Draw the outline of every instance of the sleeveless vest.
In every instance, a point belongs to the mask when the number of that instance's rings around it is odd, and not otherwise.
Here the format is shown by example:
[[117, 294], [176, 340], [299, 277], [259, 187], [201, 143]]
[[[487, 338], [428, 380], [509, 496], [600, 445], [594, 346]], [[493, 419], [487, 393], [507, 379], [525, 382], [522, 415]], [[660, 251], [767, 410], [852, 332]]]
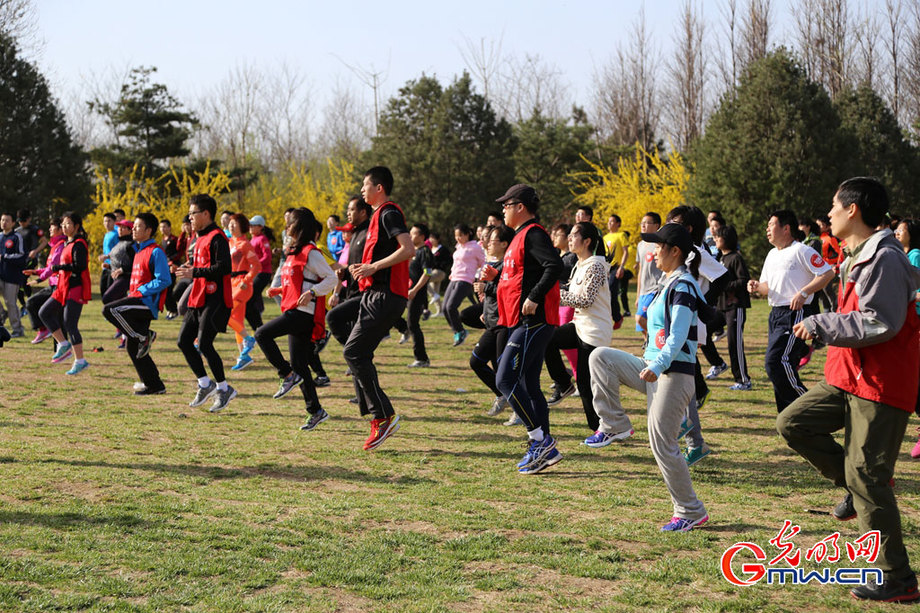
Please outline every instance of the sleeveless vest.
[[[62, 270], [58, 272], [58, 282], [51, 297], [64, 306], [70, 290], [70, 280], [72, 275], [72, 271]], [[79, 238], [65, 245], [62, 251], [60, 262], [62, 264], [73, 264], [73, 248], [76, 243], [82, 243], [88, 254], [88, 247], [86, 242], [83, 238]], [[91, 295], [92, 291], [90, 273], [88, 267], [81, 272], [82, 294], [83, 300], [87, 302], [91, 299]]]
[[[523, 231], [516, 233], [504, 256], [501, 277], [498, 284], [497, 291], [499, 318], [499, 325], [511, 328], [516, 326], [520, 323], [522, 303], [525, 249], [525, 237], [530, 231], [537, 229], [545, 233], [545, 229], [537, 223], [531, 223]], [[546, 323], [555, 326], [559, 325], [559, 311], [560, 294], [558, 280], [544, 297], [544, 307]]]
[[[154, 276], [150, 264], [150, 259], [155, 249], [159, 248], [155, 243], [151, 243], [136, 254], [133, 262], [132, 273], [130, 279], [128, 294], [129, 297], [142, 298], [142, 296], [137, 290], [137, 288], [153, 280]], [[159, 292], [159, 297], [157, 302], [159, 311], [163, 310], [166, 298], [166, 290]]]
[[[210, 254], [210, 244], [219, 235], [224, 241], [222, 229], [216, 228], [206, 235], [198, 237], [195, 243], [193, 267], [198, 268], [211, 267]], [[204, 306], [206, 296], [218, 291], [218, 283], [203, 277], [197, 277], [193, 279], [192, 287], [187, 306], [194, 308], [200, 308]], [[232, 308], [232, 289], [229, 274], [222, 277], [221, 282], [224, 301], [227, 308]]]
[[[362, 257], [362, 263], [367, 264], [380, 260], [391, 254], [383, 251], [385, 246], [381, 241], [380, 231], [380, 217], [385, 210], [391, 207], [397, 210], [405, 217], [401, 208], [393, 202], [386, 202], [375, 211], [370, 220]], [[409, 264], [408, 260], [399, 263], [385, 270], [379, 272], [372, 277], [364, 277], [358, 281], [360, 291], [365, 291], [374, 284], [375, 277], [383, 273], [389, 273], [388, 291], [408, 299], [409, 275]]]
[[[282, 312], [297, 308], [297, 302], [300, 296], [319, 281], [305, 278], [304, 272], [310, 253], [318, 248], [313, 244], [307, 244], [298, 254], [288, 254], [281, 270], [282, 288], [282, 297], [281, 308]], [[325, 297], [316, 295], [314, 301], [313, 327], [311, 333], [311, 339], [315, 342], [325, 336]], [[309, 287], [304, 287], [305, 283]]]

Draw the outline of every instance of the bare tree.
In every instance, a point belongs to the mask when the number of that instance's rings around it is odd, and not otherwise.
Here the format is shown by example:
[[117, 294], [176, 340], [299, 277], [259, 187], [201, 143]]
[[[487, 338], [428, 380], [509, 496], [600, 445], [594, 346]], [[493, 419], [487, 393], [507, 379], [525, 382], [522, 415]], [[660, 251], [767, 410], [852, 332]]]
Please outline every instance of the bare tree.
[[298, 71], [285, 64], [281, 67], [280, 72], [269, 76], [268, 81], [268, 95], [263, 96], [257, 124], [265, 144], [267, 158], [271, 167], [277, 169], [295, 161], [306, 161], [310, 154], [311, 148], [309, 127], [312, 122], [312, 108], [310, 98], [308, 94], [311, 90], [305, 77]]
[[19, 46], [27, 51], [36, 51], [40, 45], [38, 39], [38, 19], [36, 10], [31, 0], [0, 0], [0, 33], [10, 36], [16, 40]]
[[823, 84], [832, 98], [836, 97], [848, 83], [852, 52], [850, 41], [848, 9], [846, 0], [802, 0], [795, 9], [799, 48], [811, 78]]
[[268, 92], [262, 72], [252, 65], [238, 65], [217, 85], [214, 91], [199, 102], [199, 115], [205, 127], [198, 139], [197, 153], [203, 157], [221, 159], [234, 168], [245, 168], [262, 157], [261, 136], [258, 126], [261, 100]]
[[660, 116], [656, 88], [658, 68], [658, 52], [652, 46], [644, 15], [644, 9], [640, 9], [639, 17], [632, 27], [631, 37], [628, 46], [618, 45], [615, 57], [595, 77], [595, 123], [600, 138], [614, 145], [632, 145], [638, 142], [649, 150], [654, 146]]
[[725, 0], [720, 9], [723, 20], [725, 44], [726, 48], [716, 54], [716, 63], [721, 77], [724, 90], [732, 93], [737, 83], [741, 67], [738, 54], [739, 50], [739, 20], [737, 0]]
[[480, 38], [478, 43], [464, 37], [464, 45], [459, 49], [463, 60], [468, 70], [475, 79], [479, 81], [484, 96], [492, 102], [494, 107], [494, 102], [491, 98], [491, 86], [495, 78], [500, 77], [500, 70], [503, 63], [502, 47], [503, 36], [496, 40], [491, 40], [487, 43], [485, 38]]
[[684, 0], [674, 37], [674, 53], [667, 65], [667, 91], [669, 100], [665, 105], [678, 150], [685, 151], [688, 147], [702, 132], [706, 110], [705, 88], [707, 80], [707, 63], [704, 51], [704, 24], [694, 5], [692, 0]]
[[906, 14], [905, 45], [903, 77], [900, 95], [900, 107], [903, 123], [909, 128], [914, 143], [920, 143], [920, 0], [908, 0]]
[[876, 90], [881, 83], [883, 63], [879, 55], [884, 49], [878, 48], [882, 41], [881, 27], [876, 14], [866, 4], [855, 26], [857, 58], [851, 66], [851, 81], [855, 84], [866, 84]]
[[367, 120], [368, 114], [366, 104], [350, 89], [336, 82], [328, 103], [324, 108], [323, 119], [316, 145], [316, 151], [319, 155], [356, 161], [361, 152], [369, 147], [372, 128]]
[[[382, 86], [386, 79], [386, 71], [375, 70], [373, 64], [369, 70], [358, 66], [349, 64], [336, 55], [332, 54], [337, 59], [363, 83], [372, 89], [374, 100], [374, 136], [378, 133], [380, 97]], [[388, 68], [389, 66], [389, 57], [388, 59]]]
[[740, 44], [738, 56], [740, 60], [742, 68], [757, 60], [766, 56], [769, 50], [772, 21], [772, 0], [749, 0], [747, 10], [742, 16], [741, 25], [739, 34]]
[[491, 101], [504, 117], [515, 124], [528, 119], [536, 113], [554, 119], [561, 119], [567, 116], [567, 112], [571, 109], [572, 102], [568, 93], [570, 89], [562, 80], [563, 74], [561, 70], [547, 63], [538, 55], [527, 55], [523, 59], [509, 58], [506, 62], [506, 70], [503, 76], [503, 81], [509, 84], [506, 95]]
[[885, 39], [885, 44], [889, 57], [889, 72], [890, 80], [889, 103], [896, 118], [901, 119], [901, 80], [902, 64], [901, 53], [904, 35], [902, 20], [902, 0], [886, 0], [885, 7], [887, 19], [887, 27]]

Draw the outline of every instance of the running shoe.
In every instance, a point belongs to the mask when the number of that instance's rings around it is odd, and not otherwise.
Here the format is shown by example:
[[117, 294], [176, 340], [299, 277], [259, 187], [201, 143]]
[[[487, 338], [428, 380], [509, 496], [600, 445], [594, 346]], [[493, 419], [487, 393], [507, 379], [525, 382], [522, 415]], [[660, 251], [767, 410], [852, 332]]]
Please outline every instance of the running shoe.
[[832, 513], [834, 518], [840, 521], [848, 521], [857, 518], [857, 513], [853, 504], [852, 494], [848, 492], [842, 501], [836, 505]]
[[746, 382], [742, 382], [733, 384], [729, 389], [735, 391], [752, 391], [752, 384], [750, 380]]
[[541, 458], [530, 465], [519, 468], [519, 474], [536, 474], [548, 467], [556, 464], [564, 458], [557, 448], [553, 448]]
[[710, 448], [705, 443], [700, 447], [689, 447], [684, 455], [685, 460], [689, 466], [692, 466], [711, 453]]
[[916, 575], [912, 574], [911, 576], [903, 579], [886, 578], [882, 584], [877, 584], [874, 579], [869, 579], [865, 585], [859, 586], [851, 590], [851, 595], [857, 600], [869, 600], [885, 602], [894, 602], [905, 603], [920, 600]]
[[235, 365], [231, 367], [231, 370], [236, 371], [242, 370], [254, 362], [253, 358], [247, 353], [241, 353]]
[[70, 375], [76, 375], [84, 370], [89, 367], [89, 363], [85, 360], [81, 360], [75, 361], [73, 365], [65, 374]]
[[407, 333], [402, 333], [398, 341], [398, 344], [402, 345], [408, 343], [410, 340], [410, 335]]
[[145, 340], [139, 343], [136, 356], [137, 359], [141, 359], [147, 356], [149, 352], [151, 346], [156, 339], [157, 335], [155, 331], [149, 330]]
[[497, 396], [494, 400], [491, 407], [487, 412], [487, 416], [495, 416], [502, 412], [507, 405], [508, 407], [508, 403], [504, 396]]
[[430, 367], [430, 361], [426, 360], [415, 360], [407, 366], [410, 368], [426, 368]]
[[400, 426], [399, 421], [400, 419], [398, 415], [393, 415], [387, 418], [371, 420], [371, 432], [363, 446], [364, 450], [369, 451], [373, 450], [380, 446], [387, 438], [399, 430]]
[[551, 396], [547, 401], [547, 406], [553, 406], [575, 393], [576, 389], [574, 384], [570, 382], [568, 386], [561, 390], [560, 390], [558, 385]]
[[705, 377], [708, 381], [716, 378], [723, 373], [729, 368], [727, 364], [723, 362], [721, 365], [712, 366]]
[[556, 445], [555, 439], [551, 435], [546, 435], [542, 441], [537, 441], [532, 439], [529, 441], [527, 450], [521, 461], [516, 465], [519, 471], [528, 467], [534, 465], [548, 455], [550, 451], [554, 449]]
[[58, 347], [56, 351], [53, 355], [51, 359], [51, 363], [58, 363], [69, 357], [72, 353], [72, 344], [68, 341], [64, 341], [58, 345]]
[[697, 409], [702, 410], [706, 404], [710, 399], [712, 394], [711, 390], [707, 389], [706, 393], [701, 397], [697, 398]]
[[165, 394], [166, 390], [165, 385], [161, 383], [160, 385], [152, 388], [149, 388], [145, 386], [135, 390], [134, 395], [142, 396], [149, 395], [158, 395]]
[[197, 407], [203, 404], [217, 392], [217, 386], [214, 381], [210, 381], [207, 387], [198, 386], [194, 399], [189, 404], [190, 407]]
[[511, 426], [522, 425], [523, 422], [516, 412], [512, 411], [511, 415], [507, 421], [502, 424], [506, 426]]
[[315, 386], [317, 388], [330, 386], [331, 382], [328, 376], [322, 375], [324, 376], [319, 376], [315, 377], [313, 381]]
[[273, 396], [274, 399], [279, 399], [283, 397], [303, 381], [302, 377], [296, 373], [292, 371], [288, 376], [281, 380], [279, 390]]
[[321, 423], [325, 421], [329, 418], [329, 414], [324, 409], [319, 409], [318, 411], [310, 415], [307, 421], [304, 425], [300, 426], [300, 430], [305, 431], [310, 431], [316, 428]]
[[[910, 456], [915, 459], [920, 458], [920, 437], [917, 442], [911, 451]], [[918, 427], [918, 432], [920, 432], [920, 427]]]
[[13, 330], [10, 334], [11, 338], [21, 338], [25, 336], [25, 334], [24, 330], [20, 329], [18, 330]]
[[692, 428], [692, 425], [685, 416], [681, 424], [680, 430], [677, 437], [678, 440], [682, 438], [687, 435]]
[[454, 339], [453, 346], [458, 346], [462, 344], [468, 336], [468, 332], [464, 329], [454, 334]]
[[324, 337], [315, 342], [314, 353], [318, 355], [326, 346], [331, 335], [331, 331], [326, 330]]
[[245, 355], [248, 356], [256, 344], [256, 339], [251, 335], [244, 338], [242, 347], [241, 356]]
[[703, 525], [709, 520], [709, 516], [707, 515], [700, 519], [692, 520], [675, 516], [671, 518], [670, 522], [662, 527], [660, 531], [677, 532], [687, 532]]
[[620, 329], [623, 324], [624, 320], [622, 316], [621, 318], [615, 321], [613, 327], [614, 331]]
[[40, 328], [37, 333], [35, 337], [31, 342], [31, 344], [38, 344], [42, 342], [48, 338], [52, 336], [50, 331], [45, 328]]
[[800, 359], [798, 366], [799, 369], [804, 368], [810, 361], [815, 350], [814, 345], [811, 345], [806, 355]]
[[117, 347], [117, 349], [122, 350], [126, 348], [126, 337], [122, 336]]
[[584, 445], [594, 448], [599, 448], [607, 446], [616, 441], [621, 441], [631, 437], [634, 433], [634, 429], [630, 429], [625, 431], [617, 433], [606, 433], [599, 430], [595, 432], [595, 434], [586, 438], [583, 442]]
[[227, 388], [223, 390], [218, 389], [216, 393], [216, 397], [214, 402], [208, 410], [212, 413], [221, 412], [229, 403], [233, 399], [237, 396], [237, 391], [231, 386], [227, 384]]

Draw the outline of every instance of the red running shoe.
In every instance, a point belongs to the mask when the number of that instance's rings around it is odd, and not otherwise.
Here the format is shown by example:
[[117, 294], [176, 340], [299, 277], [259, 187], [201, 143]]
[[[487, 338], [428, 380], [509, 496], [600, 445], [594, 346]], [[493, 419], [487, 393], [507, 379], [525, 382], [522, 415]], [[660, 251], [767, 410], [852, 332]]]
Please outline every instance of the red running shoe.
[[814, 346], [810, 346], [807, 354], [800, 360], [798, 368], [800, 369], [807, 365], [810, 361], [815, 350]]
[[363, 446], [364, 450], [370, 451], [375, 449], [384, 442], [387, 438], [398, 430], [400, 426], [398, 415], [393, 415], [387, 418], [371, 420], [371, 432]]

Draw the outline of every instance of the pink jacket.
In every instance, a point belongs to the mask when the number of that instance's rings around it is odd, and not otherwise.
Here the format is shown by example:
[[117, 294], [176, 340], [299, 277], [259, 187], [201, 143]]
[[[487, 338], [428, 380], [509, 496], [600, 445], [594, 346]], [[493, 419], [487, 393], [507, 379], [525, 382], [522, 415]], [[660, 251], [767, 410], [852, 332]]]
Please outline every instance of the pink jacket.
[[52, 271], [52, 266], [60, 264], [61, 253], [66, 242], [66, 238], [62, 233], [50, 239], [49, 244], [51, 247], [51, 251], [44, 268], [40, 270], [38, 280], [43, 281], [49, 279], [49, 286], [56, 286], [58, 275]]
[[451, 269], [450, 280], [471, 283], [475, 280], [475, 276], [477, 272], [485, 263], [485, 252], [477, 241], [470, 240], [463, 244], [457, 243], [453, 255], [453, 264]]

